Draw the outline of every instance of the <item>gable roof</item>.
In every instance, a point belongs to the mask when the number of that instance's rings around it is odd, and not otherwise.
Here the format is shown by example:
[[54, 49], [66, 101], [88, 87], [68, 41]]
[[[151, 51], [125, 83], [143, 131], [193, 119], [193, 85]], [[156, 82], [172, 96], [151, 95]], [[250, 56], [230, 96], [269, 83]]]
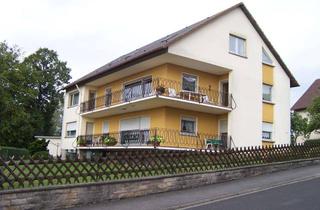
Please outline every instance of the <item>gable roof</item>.
[[310, 106], [314, 98], [319, 97], [320, 97], [320, 79], [316, 79], [312, 84], [306, 91], [298, 100], [292, 107], [291, 110], [299, 111], [300, 110], [304, 110]]
[[225, 10], [191, 25], [180, 30], [155, 41], [118, 58], [99, 68], [86, 75], [75, 81], [66, 86], [64, 89], [69, 89], [73, 88], [76, 84], [81, 85], [87, 82], [92, 81], [100, 77], [105, 76], [112, 73], [137, 63], [167, 52], [169, 46], [173, 43], [212, 21], [238, 8], [242, 10], [265, 43], [286, 73], [290, 79], [290, 86], [295, 87], [300, 86], [296, 80], [281, 58], [272, 45], [256, 22], [253, 17], [243, 3], [241, 2]]

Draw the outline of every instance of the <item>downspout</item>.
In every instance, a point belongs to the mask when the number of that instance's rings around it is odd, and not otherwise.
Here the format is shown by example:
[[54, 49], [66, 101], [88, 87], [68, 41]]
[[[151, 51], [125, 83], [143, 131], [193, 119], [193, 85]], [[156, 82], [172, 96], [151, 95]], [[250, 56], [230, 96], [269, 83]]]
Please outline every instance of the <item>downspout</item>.
[[[80, 132], [81, 126], [80, 122], [81, 116], [80, 114], [81, 110], [81, 105], [82, 97], [81, 97], [82, 95], [79, 87], [76, 83], [75, 85], [79, 93], [79, 104], [77, 112], [78, 116], [78, 129], [77, 136], [78, 136]], [[75, 143], [76, 141], [76, 145], [74, 146], [77, 154], [77, 138], [76, 136]]]

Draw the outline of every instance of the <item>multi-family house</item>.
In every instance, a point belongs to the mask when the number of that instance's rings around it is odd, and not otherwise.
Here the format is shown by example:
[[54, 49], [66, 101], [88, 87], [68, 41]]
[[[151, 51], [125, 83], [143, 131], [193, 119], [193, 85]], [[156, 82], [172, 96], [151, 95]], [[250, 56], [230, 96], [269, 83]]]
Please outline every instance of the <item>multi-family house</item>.
[[[299, 85], [283, 61], [243, 3], [234, 6], [116, 59], [66, 86], [62, 139], [62, 148], [64, 152], [77, 150], [88, 153], [102, 151], [107, 148], [138, 147], [148, 147], [151, 139], [158, 136], [161, 140], [160, 147], [181, 148], [232, 147], [255, 146], [290, 143], [290, 88]], [[111, 136], [115, 144], [108, 144]]]
[[[315, 98], [320, 97], [320, 79], [316, 79], [311, 85], [304, 93], [296, 102], [292, 107], [291, 110], [296, 113], [297, 113], [304, 118], [308, 119], [309, 121], [310, 117], [310, 116], [307, 110], [307, 109], [312, 103]], [[320, 139], [320, 133], [315, 131], [314, 131], [310, 133], [309, 139], [312, 140], [316, 139]], [[303, 136], [299, 136], [297, 139], [297, 143], [302, 143], [307, 139]]]

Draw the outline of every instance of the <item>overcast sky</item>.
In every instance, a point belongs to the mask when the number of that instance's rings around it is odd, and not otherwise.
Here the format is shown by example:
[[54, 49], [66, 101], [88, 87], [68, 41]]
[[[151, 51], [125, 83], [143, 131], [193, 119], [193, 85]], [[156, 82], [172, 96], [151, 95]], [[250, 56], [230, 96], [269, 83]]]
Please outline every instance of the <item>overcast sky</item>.
[[[23, 51], [25, 56], [35, 51], [40, 47], [46, 47], [56, 50], [62, 60], [67, 61], [72, 70], [71, 75], [74, 80], [120, 56], [155, 40], [227, 8], [239, 2], [234, 0], [127, 0], [110, 0], [106, 1], [90, 0], [0, 0], [0, 41], [6, 40], [10, 45], [17, 44]], [[320, 78], [320, 0], [313, 0], [296, 1], [292, 0], [269, 0], [265, 1], [245, 0], [245, 4], [296, 78], [301, 86], [292, 90], [291, 103], [295, 102], [316, 78]]]

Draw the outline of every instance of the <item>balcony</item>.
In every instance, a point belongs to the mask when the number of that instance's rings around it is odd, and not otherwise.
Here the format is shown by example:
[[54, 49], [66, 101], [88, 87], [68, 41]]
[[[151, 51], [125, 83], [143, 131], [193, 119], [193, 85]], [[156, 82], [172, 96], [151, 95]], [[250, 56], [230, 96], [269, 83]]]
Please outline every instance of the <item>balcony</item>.
[[[132, 147], [154, 147], [154, 144], [150, 140], [154, 137], [159, 137], [161, 140], [159, 147], [184, 148], [195, 149], [203, 149], [207, 148], [211, 149], [216, 147], [219, 148], [226, 148], [230, 147], [230, 140], [227, 134], [216, 135], [201, 133], [189, 134], [185, 134], [178, 130], [159, 128], [152, 128], [145, 130], [129, 130], [112, 133], [99, 134], [93, 135], [82, 135], [77, 137], [77, 147], [80, 149], [98, 149]], [[115, 140], [115, 143], [111, 145], [106, 142], [106, 139], [111, 139], [111, 138]]]
[[[125, 88], [121, 90], [111, 92], [107, 92], [104, 96], [98, 97], [81, 103], [81, 107], [80, 111], [82, 115], [93, 118], [98, 117], [124, 113], [131, 111], [136, 111], [166, 106], [191, 110], [195, 110], [217, 114], [226, 113], [232, 110], [232, 96], [227, 93], [201, 87], [195, 87], [195, 91], [189, 91], [182, 87], [182, 83], [177, 81], [160, 78], [150, 79], [145, 79], [136, 83], [125, 86]], [[145, 103], [147, 99], [149, 103]]]

